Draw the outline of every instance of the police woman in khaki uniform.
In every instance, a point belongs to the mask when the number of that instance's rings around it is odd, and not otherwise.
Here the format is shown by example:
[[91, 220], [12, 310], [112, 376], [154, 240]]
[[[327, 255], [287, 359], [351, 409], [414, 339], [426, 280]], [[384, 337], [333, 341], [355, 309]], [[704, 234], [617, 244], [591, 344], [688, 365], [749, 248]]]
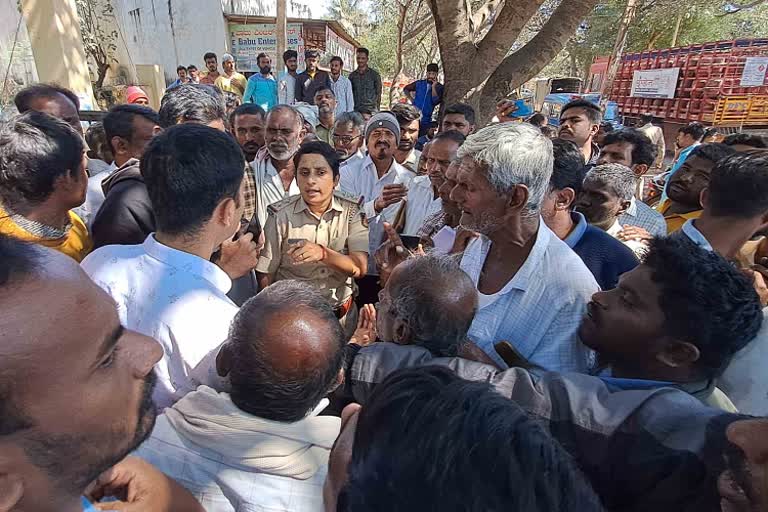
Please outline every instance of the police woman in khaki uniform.
[[334, 190], [339, 181], [339, 158], [334, 149], [323, 141], [304, 143], [294, 157], [297, 183], [300, 193], [268, 206], [268, 218], [264, 229], [265, 241], [256, 270], [261, 289], [278, 280], [292, 279], [310, 282], [326, 295], [349, 334], [355, 331], [357, 320], [357, 309], [354, 303], [354, 279], [365, 275], [368, 258], [368, 227], [364, 224], [357, 199]]

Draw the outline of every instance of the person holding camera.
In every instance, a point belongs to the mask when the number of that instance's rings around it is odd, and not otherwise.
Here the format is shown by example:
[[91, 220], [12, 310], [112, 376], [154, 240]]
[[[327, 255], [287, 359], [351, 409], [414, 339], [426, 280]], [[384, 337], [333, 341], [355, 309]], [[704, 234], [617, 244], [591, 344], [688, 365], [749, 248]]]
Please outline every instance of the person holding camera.
[[294, 157], [297, 183], [301, 194], [291, 196], [269, 206], [265, 232], [265, 243], [256, 268], [259, 284], [262, 289], [277, 281], [289, 279], [308, 282], [320, 290], [332, 305], [337, 316], [351, 335], [357, 324], [357, 309], [354, 303], [355, 291], [354, 279], [365, 275], [368, 262], [368, 227], [363, 221], [362, 211], [356, 197], [334, 190], [339, 181], [339, 157], [331, 146], [323, 142], [317, 141], [303, 144]]

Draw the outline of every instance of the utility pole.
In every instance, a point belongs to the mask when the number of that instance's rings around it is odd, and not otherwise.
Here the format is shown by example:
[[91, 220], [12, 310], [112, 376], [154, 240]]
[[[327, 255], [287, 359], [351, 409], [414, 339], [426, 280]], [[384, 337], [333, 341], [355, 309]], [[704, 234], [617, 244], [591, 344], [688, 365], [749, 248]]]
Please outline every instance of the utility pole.
[[285, 66], [282, 57], [287, 48], [287, 9], [286, 0], [277, 0], [276, 15], [276, 37], [277, 41], [276, 48], [277, 52], [276, 59], [276, 70], [277, 68], [279, 73], [285, 71]]
[[601, 95], [600, 100], [600, 107], [604, 111], [608, 104], [610, 92], [621, 62], [621, 56], [626, 45], [629, 28], [636, 15], [638, 3], [638, 0], [627, 0], [627, 2], [619, 27], [616, 41], [610, 58], [608, 67], [605, 78], [602, 82], [600, 90]]

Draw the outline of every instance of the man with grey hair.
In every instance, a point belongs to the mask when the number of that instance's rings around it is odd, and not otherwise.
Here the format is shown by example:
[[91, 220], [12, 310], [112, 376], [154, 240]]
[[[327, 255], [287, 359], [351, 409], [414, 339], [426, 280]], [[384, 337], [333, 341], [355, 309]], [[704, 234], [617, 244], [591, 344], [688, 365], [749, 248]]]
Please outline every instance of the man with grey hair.
[[289, 196], [299, 194], [299, 189], [295, 179], [295, 169], [293, 161], [293, 156], [298, 150], [306, 133], [303, 122], [303, 117], [295, 108], [287, 105], [278, 105], [267, 113], [265, 125], [265, 145], [250, 165], [253, 170], [255, 193], [255, 209], [258, 219], [263, 227], [267, 221], [267, 207]]
[[599, 290], [595, 279], [579, 257], [540, 220], [540, 208], [549, 184], [553, 168], [553, 150], [551, 141], [532, 125], [504, 123], [489, 126], [469, 136], [458, 152], [461, 163], [450, 197], [462, 211], [461, 226], [482, 235], [468, 244], [460, 265], [474, 282], [479, 292], [479, 309], [469, 332], [469, 338], [499, 365], [506, 366], [494, 349], [496, 342], [507, 341], [529, 362], [551, 371], [587, 371], [593, 355], [578, 339], [577, 330], [593, 293]]
[[[624, 230], [618, 219], [630, 206], [636, 185], [636, 175], [630, 168], [620, 164], [611, 163], [599, 165], [591, 169], [586, 175], [576, 203], [576, 210], [584, 215], [588, 222], [596, 227], [605, 231], [615, 238], [620, 239], [619, 234]], [[640, 258], [646, 254], [648, 246], [646, 242], [635, 240], [627, 240], [623, 242]]]
[[185, 487], [209, 510], [233, 511], [248, 508], [281, 511], [314, 511], [323, 509], [322, 492], [330, 450], [340, 430], [340, 417], [318, 415], [330, 404], [325, 397], [341, 383], [345, 338], [340, 324], [327, 300], [311, 285], [288, 280], [275, 283], [245, 303], [233, 320], [229, 339], [222, 347], [217, 358], [217, 372], [224, 380], [218, 389], [202, 386], [179, 401], [158, 419], [151, 436], [136, 453]]
[[362, 116], [356, 112], [346, 112], [338, 116], [334, 125], [332, 136], [333, 145], [341, 161], [342, 166], [349, 165], [363, 160], [365, 155], [362, 149], [364, 140], [365, 122]]

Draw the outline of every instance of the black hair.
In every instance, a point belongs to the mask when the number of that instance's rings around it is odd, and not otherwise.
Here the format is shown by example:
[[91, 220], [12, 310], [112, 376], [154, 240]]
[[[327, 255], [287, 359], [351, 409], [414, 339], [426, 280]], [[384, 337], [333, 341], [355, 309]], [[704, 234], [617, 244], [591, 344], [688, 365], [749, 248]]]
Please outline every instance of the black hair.
[[[20, 281], [28, 278], [42, 269], [44, 253], [42, 249], [35, 245], [4, 234], [0, 234], [0, 279], [0, 296], [12, 297], [15, 293], [13, 286]], [[7, 436], [24, 429], [30, 428], [34, 425], [32, 421], [24, 415], [14, 397], [14, 391], [15, 381], [12, 370], [7, 368], [0, 372], [0, 436]], [[6, 359], [6, 363], [10, 364], [11, 360]]]
[[654, 119], [653, 115], [648, 113], [644, 113], [640, 115], [640, 119], [643, 124], [651, 123]]
[[[241, 307], [232, 324], [225, 349], [231, 354], [232, 364], [229, 373], [232, 401], [238, 408], [250, 414], [264, 419], [289, 423], [303, 419], [332, 389], [343, 363], [346, 340], [342, 327], [328, 302], [317, 289], [306, 283], [290, 280], [283, 280], [275, 283], [249, 300]], [[311, 364], [291, 365], [289, 370], [281, 369], [272, 356], [268, 346], [280, 343], [268, 328], [274, 314], [294, 313], [295, 318], [319, 320], [323, 327], [314, 332], [318, 335], [326, 335], [330, 337], [331, 348], [324, 358], [318, 358]]]
[[319, 58], [319, 53], [317, 50], [313, 49], [309, 49], [305, 50], [305, 59], [312, 58]]
[[183, 84], [170, 90], [163, 96], [159, 113], [160, 125], [165, 128], [178, 124], [188, 122], [207, 124], [219, 120], [226, 123], [226, 110], [222, 93], [214, 86], [199, 84]]
[[192, 65], [187, 66], [187, 70], [189, 71], [194, 69], [195, 70], [199, 69], [194, 64], [190, 64]]
[[687, 134], [691, 136], [696, 142], [701, 141], [704, 135], [705, 131], [705, 127], [701, 123], [697, 122], [692, 122], [687, 125], [679, 129], [678, 132], [683, 134]]
[[212, 52], [208, 52], [204, 54], [203, 60], [205, 61], [211, 58], [218, 60], [216, 54]]
[[12, 209], [27, 208], [45, 201], [54, 190], [55, 183], [58, 178], [68, 175], [76, 176], [81, 169], [84, 147], [84, 140], [68, 123], [44, 113], [33, 111], [28, 111], [9, 120], [0, 131], [0, 198], [3, 204]]
[[434, 142], [442, 140], [447, 140], [452, 141], [456, 143], [460, 146], [466, 141], [466, 137], [463, 133], [453, 130], [436, 134], [430, 142]]
[[359, 414], [349, 469], [349, 479], [340, 496], [338, 510], [346, 512], [401, 512], [419, 510], [464, 511], [516, 511], [535, 512], [564, 511], [595, 512], [603, 510], [599, 500], [571, 457], [537, 420], [529, 416], [514, 402], [499, 394], [487, 383], [465, 381], [446, 368], [429, 366], [394, 372], [375, 389]]
[[112, 138], [117, 136], [130, 141], [133, 135], [133, 124], [135, 116], [140, 116], [156, 125], [160, 125], [160, 119], [158, 114], [153, 110], [145, 106], [130, 104], [114, 105], [103, 120], [107, 144], [114, 153], [115, 149], [112, 145]]
[[218, 130], [198, 124], [182, 124], [165, 130], [150, 142], [140, 162], [140, 170], [146, 184], [152, 204], [158, 230], [171, 235], [194, 234], [210, 219], [215, 209], [222, 200], [229, 198], [237, 200], [245, 168], [245, 160], [241, 149], [234, 138]]
[[729, 146], [740, 145], [749, 146], [758, 149], [768, 149], [768, 143], [765, 138], [755, 134], [744, 133], [742, 132], [729, 135], [725, 137], [722, 143]]
[[330, 60], [331, 64], [333, 62], [339, 62], [342, 67], [344, 63], [340, 56], [333, 56]]
[[439, 68], [438, 64], [434, 63], [431, 63], [427, 65], [426, 70], [428, 72], [435, 72], [435, 73], [439, 72]]
[[336, 95], [334, 90], [330, 87], [324, 85], [319, 87], [314, 91], [313, 97], [317, 95], [318, 93], [323, 92], [330, 91], [334, 98], [336, 98]]
[[631, 128], [623, 128], [621, 129], [612, 131], [606, 134], [603, 143], [604, 147], [611, 144], [624, 143], [632, 145], [631, 155], [632, 161], [632, 165], [639, 165], [644, 164], [651, 167], [658, 155], [656, 148], [652, 142], [644, 133], [639, 130]]
[[181, 65], [179, 65], [176, 70], [177, 72], [177, 73], [182, 70], [187, 71], [187, 68], [185, 66]]
[[339, 167], [340, 163], [338, 155], [335, 149], [324, 141], [311, 141], [301, 145], [299, 149], [293, 158], [293, 162], [296, 169], [298, 169], [301, 159], [304, 155], [313, 154], [321, 155], [325, 159], [332, 171], [334, 179], [339, 176]]
[[443, 114], [443, 119], [446, 115], [453, 114], [463, 115], [467, 121], [470, 125], [474, 125], [476, 121], [476, 113], [473, 107], [467, 104], [463, 103], [456, 103], [446, 108]]
[[254, 103], [244, 103], [239, 106], [230, 114], [229, 121], [230, 128], [234, 130], [234, 122], [237, 117], [243, 115], [255, 115], [260, 116], [264, 121], [266, 118], [266, 113], [264, 109], [260, 106]]
[[414, 121], [420, 121], [422, 117], [422, 112], [416, 107], [410, 104], [398, 103], [393, 105], [390, 110], [397, 120], [398, 124], [402, 126], [410, 123]]
[[654, 237], [644, 263], [652, 272], [652, 279], [660, 288], [659, 305], [664, 314], [665, 331], [670, 336], [693, 344], [700, 350], [700, 357], [696, 364], [707, 379], [719, 376], [729, 363], [733, 355], [747, 345], [758, 334], [763, 317], [760, 301], [751, 281], [744, 274], [715, 252], [701, 248], [685, 236]]
[[741, 153], [737, 153], [719, 161], [711, 173], [708, 198], [708, 209], [713, 216], [747, 218], [765, 214], [768, 210], [768, 150], [751, 150]]
[[610, 133], [614, 131], [614, 128], [612, 123], [608, 121], [601, 121], [599, 127], [602, 131], [606, 134]]
[[704, 134], [702, 138], [704, 139], [705, 138], [715, 136], [719, 134], [719, 130], [715, 127], [708, 127], [707, 129], [706, 127]]
[[68, 89], [55, 84], [51, 84], [37, 83], [29, 86], [21, 90], [14, 98], [14, 103], [19, 113], [24, 113], [30, 110], [32, 101], [36, 98], [41, 98], [55, 99], [58, 95], [62, 95], [72, 102], [77, 111], [80, 109], [80, 101], [76, 94]]
[[362, 53], [366, 55], [367, 56], [369, 56], [370, 53], [368, 49], [364, 47], [360, 47], [356, 49], [356, 53]]
[[[259, 65], [262, 58], [269, 58], [269, 55], [263, 52], [258, 54], [256, 59], [257, 65]], [[270, 60], [271, 62], [271, 59]]]
[[582, 188], [584, 179], [588, 170], [585, 164], [583, 153], [574, 142], [558, 138], [552, 140], [554, 160], [553, 172], [550, 181], [550, 190], [562, 190], [566, 188], [572, 188], [577, 196]]
[[530, 116], [527, 120], [528, 123], [533, 125], [537, 127], [541, 127], [547, 120], [546, 116], [539, 112], [537, 112]]
[[298, 52], [295, 50], [286, 50], [283, 54], [283, 59], [284, 63], [288, 61], [289, 59], [294, 58], [298, 59]]
[[557, 132], [555, 128], [549, 125], [545, 125], [547, 126], [542, 126], [539, 128], [542, 134], [547, 137], [550, 138], [557, 135]]
[[373, 115], [375, 111], [375, 110], [369, 107], [364, 106], [360, 106], [355, 108], [355, 111], [361, 114], [366, 114]]
[[575, 108], [580, 108], [584, 110], [587, 117], [591, 123], [599, 125], [602, 120], [602, 113], [599, 106], [592, 102], [584, 99], [577, 99], [569, 102], [562, 107], [560, 116], [562, 117], [567, 110]]
[[721, 160], [737, 152], [731, 147], [721, 143], [707, 143], [705, 144], [701, 144], [693, 149], [688, 158], [695, 156], [709, 161], [716, 164]]

